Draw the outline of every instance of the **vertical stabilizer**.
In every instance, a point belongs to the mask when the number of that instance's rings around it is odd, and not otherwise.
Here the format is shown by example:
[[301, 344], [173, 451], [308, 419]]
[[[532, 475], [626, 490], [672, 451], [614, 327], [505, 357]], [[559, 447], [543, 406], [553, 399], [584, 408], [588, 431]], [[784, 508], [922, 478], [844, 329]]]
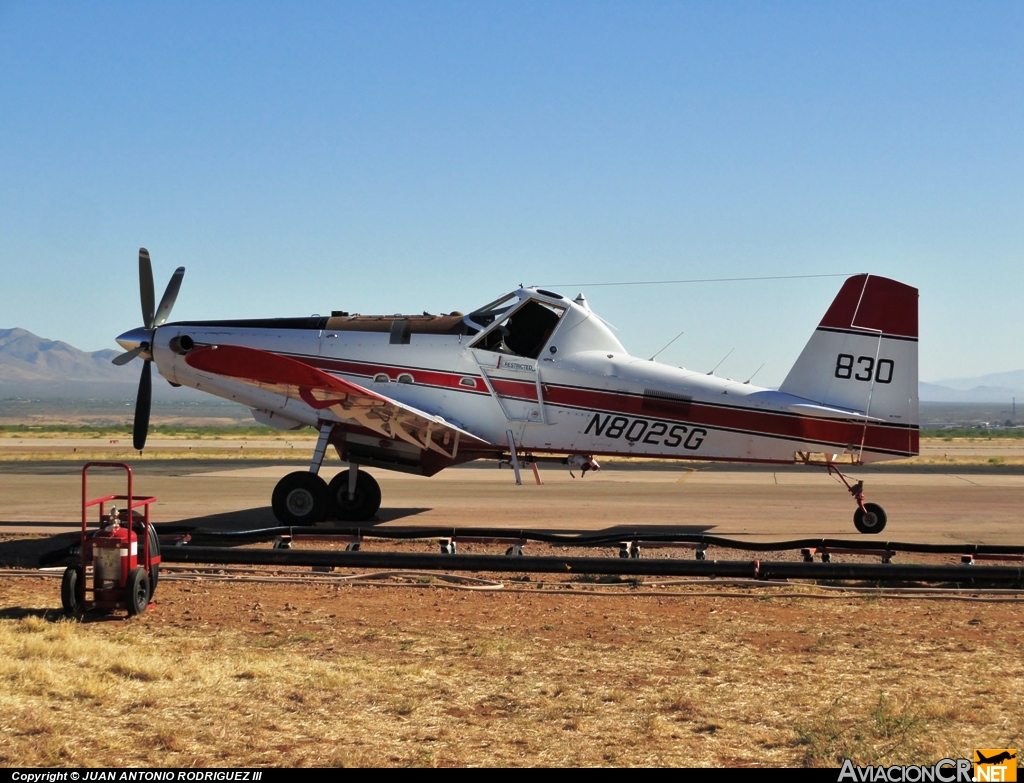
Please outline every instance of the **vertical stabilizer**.
[[854, 410], [891, 424], [918, 426], [918, 289], [887, 278], [863, 274], [847, 279], [781, 387], [780, 391], [823, 404]]

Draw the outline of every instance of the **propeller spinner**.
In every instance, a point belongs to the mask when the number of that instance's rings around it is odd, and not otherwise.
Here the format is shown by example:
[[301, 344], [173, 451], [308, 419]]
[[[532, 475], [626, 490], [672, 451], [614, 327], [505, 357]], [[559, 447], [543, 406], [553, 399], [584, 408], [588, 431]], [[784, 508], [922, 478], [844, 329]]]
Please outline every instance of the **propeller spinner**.
[[179, 291], [185, 270], [180, 266], [173, 274], [157, 307], [156, 305], [151, 260], [147, 249], [139, 248], [139, 263], [140, 297], [144, 326], [123, 333], [116, 340], [127, 351], [111, 360], [116, 365], [121, 366], [138, 357], [145, 359], [137, 395], [133, 431], [133, 447], [140, 451], [144, 448], [147, 436], [150, 416], [152, 392], [151, 364], [153, 359], [152, 348], [157, 328], [167, 322]]

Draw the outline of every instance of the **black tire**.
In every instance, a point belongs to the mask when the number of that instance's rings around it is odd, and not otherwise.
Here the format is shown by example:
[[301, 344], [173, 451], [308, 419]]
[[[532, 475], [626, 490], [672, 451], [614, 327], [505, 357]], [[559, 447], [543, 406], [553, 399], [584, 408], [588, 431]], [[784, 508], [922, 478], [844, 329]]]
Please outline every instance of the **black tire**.
[[80, 566], [70, 566], [65, 571], [62, 579], [61, 592], [62, 606], [65, 614], [70, 617], [80, 616], [84, 610], [84, 577]]
[[154, 526], [151, 524], [149, 528], [149, 540], [150, 554], [151, 560], [161, 556], [160, 542], [159, 538]]
[[863, 534], [878, 534], [884, 529], [887, 521], [886, 515], [882, 507], [873, 503], [864, 503], [864, 509], [858, 507], [854, 514], [854, 523], [857, 530]]
[[[149, 527], [149, 545], [151, 561], [161, 557], [161, 549], [158, 535], [152, 523]], [[149, 574], [150, 588], [150, 601], [155, 593], [159, 579], [159, 563], [152, 563]]]
[[151, 593], [150, 588], [149, 578], [144, 568], [138, 567], [130, 571], [126, 586], [126, 603], [129, 616], [135, 616], [144, 612], [148, 605]]
[[351, 502], [348, 497], [349, 470], [345, 470], [335, 476], [328, 487], [331, 518], [343, 521], [367, 521], [375, 516], [381, 505], [381, 489], [373, 476], [360, 469], [357, 474], [355, 491]]
[[300, 471], [288, 474], [277, 483], [272, 496], [272, 506], [275, 517], [284, 525], [295, 526], [311, 526], [326, 519], [328, 507], [328, 490], [326, 482], [316, 474]]

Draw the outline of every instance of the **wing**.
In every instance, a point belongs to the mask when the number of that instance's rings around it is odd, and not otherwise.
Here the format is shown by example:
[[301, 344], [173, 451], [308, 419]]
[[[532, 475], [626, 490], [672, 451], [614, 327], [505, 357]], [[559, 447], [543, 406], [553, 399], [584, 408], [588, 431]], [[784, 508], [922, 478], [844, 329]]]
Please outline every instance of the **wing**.
[[185, 355], [186, 363], [198, 370], [224, 376], [304, 402], [316, 410], [329, 409], [344, 421], [363, 427], [390, 438], [397, 438], [424, 449], [435, 451], [451, 459], [455, 459], [459, 446], [490, 447], [494, 445], [446, 421], [441, 417], [425, 412], [319, 370], [299, 360], [260, 350], [238, 346], [222, 345], [197, 348]]

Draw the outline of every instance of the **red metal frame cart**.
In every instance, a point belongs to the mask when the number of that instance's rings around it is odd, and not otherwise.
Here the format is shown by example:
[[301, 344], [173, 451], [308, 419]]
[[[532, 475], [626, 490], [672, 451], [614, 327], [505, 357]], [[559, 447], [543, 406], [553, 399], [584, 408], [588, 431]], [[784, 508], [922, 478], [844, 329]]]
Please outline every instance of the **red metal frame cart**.
[[[155, 497], [134, 495], [132, 470], [126, 463], [104, 462], [89, 462], [82, 468], [82, 506], [80, 550], [80, 563], [67, 568], [63, 576], [61, 594], [64, 611], [69, 615], [79, 615], [88, 609], [125, 610], [131, 616], [145, 611], [155, 589], [159, 573], [160, 553], [159, 541], [150, 519], [150, 505], [156, 501]], [[108, 495], [90, 499], [88, 495], [88, 475], [91, 468], [122, 468], [127, 474], [127, 493], [122, 495]], [[98, 528], [88, 530], [88, 508], [98, 506]], [[124, 508], [117, 508], [114, 501], [124, 501]]]

